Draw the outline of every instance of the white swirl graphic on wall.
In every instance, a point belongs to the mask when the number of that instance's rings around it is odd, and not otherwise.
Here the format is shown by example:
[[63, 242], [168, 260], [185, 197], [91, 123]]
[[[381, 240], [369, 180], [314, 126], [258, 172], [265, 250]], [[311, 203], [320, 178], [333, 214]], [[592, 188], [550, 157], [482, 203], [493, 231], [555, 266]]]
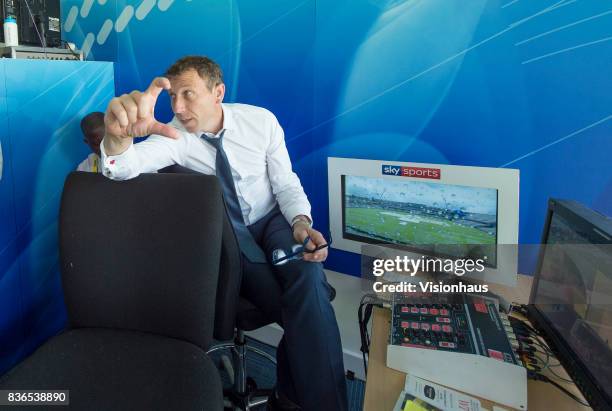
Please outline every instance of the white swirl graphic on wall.
[[66, 20], [64, 24], [64, 30], [69, 33], [72, 29], [77, 18], [78, 14], [78, 8], [77, 6], [73, 6], [70, 10], [67, 16]]
[[81, 47], [82, 52], [84, 56], [88, 55], [90, 51], [94, 41], [94, 34], [90, 32], [90, 33], [87, 34]]
[[[175, 0], [143, 0], [135, 11], [133, 6], [129, 5], [125, 6], [114, 22], [108, 18], [99, 29], [97, 36], [92, 32], [86, 34], [80, 47], [85, 59], [89, 56], [95, 40], [99, 45], [103, 45], [109, 37], [113, 27], [117, 33], [123, 32], [127, 27], [133, 16], [138, 20], [144, 20], [151, 11], [156, 5], [161, 12], [167, 11], [173, 4]], [[76, 6], [72, 6], [66, 18], [64, 25], [64, 30], [67, 34], [73, 30], [79, 14], [79, 8]], [[95, 0], [83, 0], [80, 10], [80, 16], [85, 19], [89, 15], [94, 4]], [[108, 0], [97, 0], [97, 3], [102, 6], [106, 4]]]
[[162, 12], [167, 10], [172, 4], [174, 0], [159, 0], [158, 5], [159, 10], [162, 11]]
[[115, 30], [119, 33], [124, 31], [134, 14], [134, 8], [131, 6], [126, 6], [117, 19], [115, 23]]
[[95, 0], [84, 0], [81, 9], [81, 13], [80, 13], [82, 18], [86, 18], [89, 14], [93, 5], [94, 1]]
[[113, 24], [112, 20], [108, 19], [107, 19], [102, 26], [97, 36], [97, 43], [101, 45], [104, 44], [113, 28]]
[[135, 15], [138, 20], [142, 20], [146, 17], [156, 4], [156, 0], [145, 0], [137, 7]]

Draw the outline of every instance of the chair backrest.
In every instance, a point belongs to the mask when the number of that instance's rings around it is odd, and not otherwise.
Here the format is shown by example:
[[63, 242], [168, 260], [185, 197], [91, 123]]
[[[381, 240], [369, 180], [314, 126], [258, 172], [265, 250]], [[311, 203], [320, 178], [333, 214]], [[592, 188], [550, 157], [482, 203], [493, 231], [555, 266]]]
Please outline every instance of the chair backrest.
[[70, 328], [93, 327], [125, 329], [153, 333], [189, 341], [205, 349], [210, 345], [213, 331], [216, 295], [221, 257], [224, 209], [220, 187], [217, 178], [201, 175], [171, 174], [144, 174], [128, 181], [113, 181], [99, 174], [73, 172], [66, 178], [60, 209], [60, 259], [63, 287]]
[[[233, 339], [239, 301], [240, 289], [242, 277], [241, 253], [231, 224], [225, 206], [223, 216], [223, 232], [221, 246], [221, 258], [219, 272], [219, 277], [216, 301], [214, 339], [222, 341]], [[159, 170], [158, 173], [168, 173], [191, 174], [203, 175], [198, 172], [179, 165], [172, 165]], [[207, 178], [217, 178], [212, 175]]]

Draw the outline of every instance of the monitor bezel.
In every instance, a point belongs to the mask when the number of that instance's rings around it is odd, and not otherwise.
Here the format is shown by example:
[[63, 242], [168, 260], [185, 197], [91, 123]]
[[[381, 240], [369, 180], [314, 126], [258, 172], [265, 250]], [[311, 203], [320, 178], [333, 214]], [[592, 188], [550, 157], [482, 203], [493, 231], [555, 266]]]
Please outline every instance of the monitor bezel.
[[[415, 259], [421, 258], [428, 254], [400, 249], [395, 244], [374, 244], [364, 241], [356, 241], [343, 237], [341, 176], [345, 175], [394, 179], [398, 181], [406, 181], [410, 180], [472, 187], [493, 188], [497, 189], [498, 224], [496, 252], [497, 268], [487, 267], [481, 272], [473, 272], [463, 277], [464, 280], [498, 284], [510, 287], [516, 286], [518, 266], [519, 174], [519, 169], [447, 165], [449, 164], [412, 163], [408, 162], [329, 157], [328, 165], [329, 215], [330, 232], [334, 240], [333, 248], [358, 254], [366, 254], [371, 257], [385, 255], [394, 258], [400, 256]], [[382, 167], [388, 165], [396, 167], [409, 167], [439, 170], [438, 178], [432, 179], [384, 174]]]
[[[596, 410], [612, 409], [612, 398], [601, 388], [587, 366], [581, 361], [580, 357], [566, 341], [544, 313], [534, 303], [537, 292], [546, 247], [540, 247], [537, 264], [530, 295], [528, 309], [528, 319], [541, 334], [549, 347], [572, 379], [592, 408]], [[553, 215], [557, 213], [570, 221], [595, 225], [594, 220], [603, 217], [574, 201], [549, 199], [547, 213], [542, 234], [541, 245], [547, 244]]]

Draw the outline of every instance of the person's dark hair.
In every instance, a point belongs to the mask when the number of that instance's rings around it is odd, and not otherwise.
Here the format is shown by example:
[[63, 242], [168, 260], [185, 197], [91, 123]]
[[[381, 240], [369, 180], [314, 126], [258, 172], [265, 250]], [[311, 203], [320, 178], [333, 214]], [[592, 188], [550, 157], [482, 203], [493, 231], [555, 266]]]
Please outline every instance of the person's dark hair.
[[185, 56], [173, 63], [166, 71], [165, 76], [168, 77], [175, 77], [187, 71], [192, 69], [196, 71], [202, 79], [206, 81], [210, 91], [216, 86], [223, 83], [223, 75], [220, 66], [210, 58], [203, 56]]
[[92, 132], [101, 127], [103, 130], [104, 126], [104, 113], [100, 112], [92, 112], [83, 117], [80, 123], [81, 130], [85, 136], [89, 135], [91, 131]]

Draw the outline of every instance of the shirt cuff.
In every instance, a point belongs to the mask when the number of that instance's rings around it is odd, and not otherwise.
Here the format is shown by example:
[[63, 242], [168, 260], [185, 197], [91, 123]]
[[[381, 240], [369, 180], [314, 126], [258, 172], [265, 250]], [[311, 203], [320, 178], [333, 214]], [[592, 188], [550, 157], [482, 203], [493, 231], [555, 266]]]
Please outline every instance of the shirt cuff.
[[104, 141], [100, 144], [102, 171], [103, 175], [111, 179], [121, 180], [124, 179], [132, 178], [131, 173], [131, 168], [127, 165], [137, 163], [137, 154], [132, 141], [132, 143], [127, 150], [120, 154], [116, 155], [108, 156], [105, 151], [104, 145]]
[[310, 211], [307, 211], [302, 208], [298, 206], [292, 206], [294, 207], [290, 207], [283, 213], [289, 224], [291, 224], [292, 220], [297, 216], [299, 215], [303, 215], [308, 217], [312, 223], [311, 227], [312, 226], [314, 226], [314, 222], [310, 213]]

